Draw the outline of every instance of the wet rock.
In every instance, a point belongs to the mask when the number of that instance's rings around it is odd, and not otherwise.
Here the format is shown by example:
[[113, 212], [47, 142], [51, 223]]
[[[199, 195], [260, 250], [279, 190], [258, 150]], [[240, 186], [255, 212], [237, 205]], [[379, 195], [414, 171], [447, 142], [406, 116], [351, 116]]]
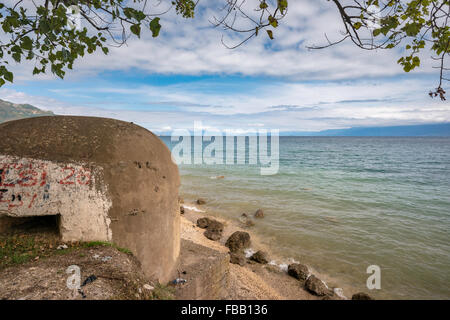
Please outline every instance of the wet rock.
[[309, 272], [308, 267], [305, 265], [297, 263], [293, 263], [288, 266], [288, 274], [293, 277], [299, 280], [304, 281], [308, 278]]
[[219, 241], [222, 236], [223, 228], [224, 228], [223, 224], [215, 220], [211, 219], [204, 234], [207, 238], [214, 241]]
[[305, 288], [310, 292], [318, 296], [324, 296], [330, 294], [330, 291], [324, 282], [312, 274], [306, 281], [305, 284]]
[[251, 227], [255, 225], [254, 221], [250, 219], [246, 219], [248, 220], [245, 220], [244, 225], [246, 227]]
[[255, 223], [254, 222], [246, 213], [243, 213], [239, 219], [239, 220], [245, 228], [246, 227], [250, 227], [254, 226]]
[[230, 250], [232, 252], [237, 252], [249, 247], [251, 242], [250, 241], [250, 235], [246, 232], [240, 231], [236, 231], [229, 237], [225, 244]]
[[206, 204], [206, 200], [202, 198], [198, 198], [200, 199], [197, 199], [196, 203], [199, 205], [203, 205]]
[[208, 226], [208, 229], [210, 229], [214, 231], [222, 232], [224, 228], [224, 224], [216, 220], [212, 219], [210, 219], [210, 222]]
[[334, 289], [329, 291], [321, 300], [348, 300], [343, 294], [342, 289], [340, 288], [336, 288]]
[[211, 223], [212, 219], [205, 217], [201, 218], [200, 217], [197, 221], [197, 226], [201, 228], [206, 229], [209, 225]]
[[180, 214], [184, 214], [185, 212], [185, 208], [182, 206], [180, 206]]
[[268, 272], [279, 274], [283, 272], [281, 271], [279, 266], [270, 264], [268, 264], [265, 266], [265, 270], [270, 271]]
[[263, 251], [260, 250], [253, 254], [250, 259], [261, 264], [267, 264], [269, 262], [268, 259], [267, 253]]
[[262, 218], [264, 217], [264, 213], [262, 209], [259, 209], [255, 212], [254, 217], [257, 218]]
[[370, 296], [367, 294], [363, 292], [360, 292], [352, 295], [352, 300], [376, 300], [374, 299]]
[[246, 264], [246, 260], [245, 255], [241, 252], [230, 252], [230, 263], [235, 264], [239, 264], [237, 265], [243, 266]]
[[209, 239], [213, 241], [217, 241], [221, 239], [222, 235], [221, 233], [209, 230], [207, 230], [204, 232], [204, 236]]

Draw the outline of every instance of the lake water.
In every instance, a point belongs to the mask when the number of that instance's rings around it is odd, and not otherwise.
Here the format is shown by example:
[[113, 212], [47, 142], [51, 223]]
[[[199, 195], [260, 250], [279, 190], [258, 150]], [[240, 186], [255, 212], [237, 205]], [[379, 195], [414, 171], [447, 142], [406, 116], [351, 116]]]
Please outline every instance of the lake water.
[[[369, 292], [377, 298], [422, 299], [450, 299], [450, 138], [318, 137], [280, 137], [280, 165], [278, 175], [260, 176], [260, 167], [255, 165], [180, 165], [181, 193], [186, 199], [206, 198], [211, 209], [227, 218], [236, 219], [244, 212], [253, 213], [259, 208], [264, 209], [265, 217], [254, 226], [254, 230], [271, 248], [285, 257], [289, 257], [311, 266], [318, 272], [326, 275], [342, 287], [357, 291]], [[366, 285], [368, 265], [378, 265], [381, 269], [381, 290], [367, 290]], [[169, 138], [162, 137], [169, 147], [174, 147]], [[225, 179], [211, 179], [217, 176], [225, 176]]]

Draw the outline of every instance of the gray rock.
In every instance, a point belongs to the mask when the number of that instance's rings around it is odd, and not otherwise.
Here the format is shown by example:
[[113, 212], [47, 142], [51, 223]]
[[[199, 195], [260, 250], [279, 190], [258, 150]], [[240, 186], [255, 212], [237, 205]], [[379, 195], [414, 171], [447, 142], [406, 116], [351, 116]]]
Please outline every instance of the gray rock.
[[222, 235], [221, 233], [213, 231], [207, 229], [204, 233], [204, 236], [209, 239], [215, 241], [217, 241], [221, 239]]
[[223, 224], [215, 220], [211, 219], [210, 219], [207, 229], [204, 234], [207, 238], [214, 241], [219, 241], [222, 236], [223, 228], [224, 228]]
[[218, 232], [223, 232], [224, 227], [223, 223], [220, 222], [216, 220], [212, 219], [210, 219], [210, 223], [208, 225], [207, 229], [210, 230]]
[[197, 199], [196, 203], [199, 205], [201, 205], [206, 204], [206, 200], [202, 198], [198, 198], [200, 199]]
[[262, 218], [264, 217], [264, 213], [262, 209], [259, 209], [255, 212], [254, 217], [257, 218]]
[[237, 264], [241, 266], [244, 266], [246, 263], [246, 259], [243, 253], [241, 252], [235, 253], [237, 252], [230, 252], [230, 263]]
[[239, 220], [245, 228], [246, 227], [250, 227], [254, 226], [255, 223], [254, 222], [247, 214], [243, 213], [239, 219]]
[[197, 226], [201, 228], [206, 229], [209, 225], [211, 222], [213, 220], [207, 217], [202, 217], [204, 218], [199, 218], [197, 221]]
[[235, 252], [243, 250], [251, 245], [250, 236], [247, 232], [237, 231], [236, 231], [229, 237], [225, 244], [230, 250], [231, 252]]
[[257, 262], [261, 264], [266, 264], [270, 261], [268, 261], [267, 253], [263, 251], [260, 250], [258, 251], [252, 255], [250, 259]]
[[247, 227], [251, 227], [255, 225], [254, 221], [250, 219], [248, 219], [244, 221], [244, 226]]
[[309, 274], [309, 271], [307, 266], [302, 264], [295, 263], [288, 265], [288, 274], [293, 277], [299, 280], [305, 281], [307, 278]]
[[325, 284], [325, 283], [315, 276], [311, 275], [306, 281], [305, 284], [305, 288], [310, 292], [318, 296], [323, 296], [328, 295], [331, 293], [330, 291]]
[[352, 300], [376, 300], [374, 299], [370, 296], [367, 294], [363, 292], [360, 292], [352, 295]]

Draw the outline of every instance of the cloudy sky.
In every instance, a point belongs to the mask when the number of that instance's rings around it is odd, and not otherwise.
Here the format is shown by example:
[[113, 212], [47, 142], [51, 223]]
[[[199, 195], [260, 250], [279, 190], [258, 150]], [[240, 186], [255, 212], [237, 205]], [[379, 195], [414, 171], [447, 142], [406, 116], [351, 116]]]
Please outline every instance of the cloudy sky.
[[275, 32], [275, 41], [261, 35], [232, 51], [221, 44], [222, 35], [230, 45], [238, 41], [235, 35], [213, 27], [209, 21], [218, 11], [222, 0], [201, 1], [195, 20], [187, 20], [170, 13], [161, 18], [162, 29], [159, 37], [154, 39], [148, 31], [138, 39], [130, 39], [126, 47], [112, 48], [108, 56], [98, 53], [81, 59], [63, 81], [49, 75], [36, 77], [31, 75], [32, 64], [14, 65], [15, 81], [0, 88], [0, 98], [17, 103], [28, 103], [56, 113], [110, 117], [137, 123], [156, 132], [166, 132], [176, 129], [193, 127], [194, 121], [202, 121], [204, 126], [222, 129], [248, 130], [257, 128], [276, 129], [283, 131], [315, 131], [362, 126], [401, 125], [446, 122], [450, 122], [450, 104], [428, 97], [427, 92], [437, 86], [438, 77], [428, 53], [424, 54], [422, 68], [406, 75], [396, 62], [401, 55], [399, 50], [365, 52], [347, 43], [323, 50], [308, 50], [306, 46], [325, 44], [325, 33], [331, 39], [338, 39], [342, 28], [337, 11], [331, 2], [324, 0], [301, 0], [291, 1], [288, 15]]

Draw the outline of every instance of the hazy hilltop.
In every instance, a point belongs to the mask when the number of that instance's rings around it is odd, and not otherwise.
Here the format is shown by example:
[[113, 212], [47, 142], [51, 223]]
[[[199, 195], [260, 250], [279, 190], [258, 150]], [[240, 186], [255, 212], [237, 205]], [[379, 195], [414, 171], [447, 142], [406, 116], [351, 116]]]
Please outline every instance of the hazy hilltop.
[[31, 105], [27, 104], [17, 104], [6, 101], [0, 99], [0, 123], [8, 121], [13, 120], [32, 117], [43, 116], [47, 116], [54, 115], [54, 113], [50, 111], [44, 111]]

